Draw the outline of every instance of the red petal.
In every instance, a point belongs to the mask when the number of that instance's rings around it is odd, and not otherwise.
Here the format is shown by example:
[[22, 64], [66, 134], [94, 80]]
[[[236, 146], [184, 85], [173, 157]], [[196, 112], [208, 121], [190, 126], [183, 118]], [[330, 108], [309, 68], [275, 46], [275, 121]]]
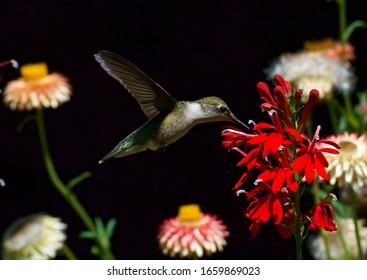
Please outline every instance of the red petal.
[[294, 175], [292, 171], [293, 170], [288, 169], [286, 173], [286, 178], [288, 187], [291, 191], [296, 192], [298, 188], [298, 184], [295, 180]]
[[277, 175], [274, 180], [272, 185], [272, 189], [273, 193], [275, 193], [280, 190], [284, 183], [285, 179], [285, 173], [283, 169], [280, 169], [277, 173]]
[[289, 92], [291, 89], [291, 84], [282, 77], [281, 75], [277, 74], [274, 76], [274, 80], [276, 84], [282, 87], [287, 91], [285, 92]]
[[328, 144], [333, 146], [337, 149], [341, 149], [341, 147], [336, 143], [332, 141], [326, 140], [320, 140], [319, 143], [321, 143]]
[[302, 142], [302, 139], [301, 134], [300, 134], [295, 130], [291, 128], [285, 128], [284, 131], [290, 134], [294, 137], [299, 141]]
[[274, 198], [273, 200], [272, 198], [271, 209], [273, 221], [274, 224], [277, 225], [281, 222], [283, 215], [283, 211], [282, 206], [279, 200], [280, 199]]
[[242, 176], [238, 181], [234, 187], [233, 189], [236, 190], [243, 184], [247, 181], [249, 174], [249, 170], [246, 170]]
[[265, 182], [267, 182], [271, 180], [276, 176], [276, 172], [272, 171], [274, 170], [269, 171], [271, 170], [266, 170], [258, 176], [258, 179], [260, 179], [264, 181]]
[[276, 104], [271, 94], [270, 93], [269, 88], [267, 84], [263, 82], [259, 82], [257, 85], [257, 89], [260, 94], [266, 101], [274, 106], [276, 106]]
[[318, 149], [320, 152], [334, 154], [339, 154], [339, 151], [335, 149], [331, 148], [322, 148]]
[[285, 227], [281, 224], [279, 224], [276, 229], [277, 229], [278, 232], [282, 237], [287, 239], [291, 237], [293, 233], [292, 232], [292, 228], [290, 227]]
[[253, 220], [249, 228], [249, 229], [251, 233], [251, 238], [253, 238], [257, 236], [263, 223], [264, 222], [262, 222], [258, 220]]
[[321, 162], [316, 156], [314, 159], [314, 160], [316, 171], [318, 172], [319, 176], [325, 180], [328, 180], [329, 178], [324, 166]]
[[315, 169], [314, 165], [311, 160], [310, 158], [306, 163], [305, 170], [305, 175], [307, 183], [309, 183], [310, 184], [314, 178], [315, 173]]
[[315, 152], [315, 157], [318, 158], [324, 167], [328, 167], [329, 165], [329, 164], [327, 160], [323, 154], [324, 153], [322, 153], [318, 151], [319, 152]]
[[256, 201], [251, 202], [247, 209], [245, 214], [247, 218], [252, 219], [257, 219], [263, 222], [267, 222], [269, 219], [271, 214], [269, 210], [270, 197], [270, 193], [263, 196], [263, 197]]
[[257, 136], [256, 136], [246, 142], [251, 145], [255, 145], [263, 142], [267, 139], [268, 135], [266, 134], [261, 134]]
[[258, 124], [254, 126], [253, 130], [269, 129], [271, 129], [276, 130], [276, 129], [273, 125], [266, 123], [258, 123]]
[[304, 169], [307, 162], [309, 156], [306, 154], [305, 154], [301, 156], [294, 161], [293, 166], [293, 170], [297, 172], [301, 172]]

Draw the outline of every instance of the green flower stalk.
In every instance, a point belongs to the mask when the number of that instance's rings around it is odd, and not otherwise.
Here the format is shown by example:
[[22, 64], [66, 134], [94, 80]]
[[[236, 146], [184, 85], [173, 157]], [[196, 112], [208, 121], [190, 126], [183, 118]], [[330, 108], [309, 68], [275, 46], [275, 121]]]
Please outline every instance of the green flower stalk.
[[[30, 120], [35, 120], [37, 127], [40, 144], [46, 171], [51, 182], [54, 187], [73, 209], [88, 230], [92, 235], [98, 247], [98, 256], [103, 259], [115, 259], [110, 249], [110, 238], [113, 232], [109, 231], [108, 237], [104, 235], [105, 231], [101, 230], [96, 225], [73, 191], [75, 186], [85, 179], [93, 175], [89, 172], [84, 172], [72, 179], [68, 183], [64, 183], [60, 178], [54, 165], [50, 151], [45, 127], [43, 111], [44, 108], [56, 108], [63, 103], [70, 100], [71, 92], [71, 87], [66, 77], [57, 73], [48, 74], [48, 66], [44, 63], [33, 64], [25, 65], [20, 68], [21, 76], [19, 79], [9, 82], [4, 91], [4, 102], [10, 109], [19, 111], [26, 110], [34, 110], [36, 115], [26, 118], [20, 127]], [[65, 256], [75, 258], [71, 251], [65, 247]]]

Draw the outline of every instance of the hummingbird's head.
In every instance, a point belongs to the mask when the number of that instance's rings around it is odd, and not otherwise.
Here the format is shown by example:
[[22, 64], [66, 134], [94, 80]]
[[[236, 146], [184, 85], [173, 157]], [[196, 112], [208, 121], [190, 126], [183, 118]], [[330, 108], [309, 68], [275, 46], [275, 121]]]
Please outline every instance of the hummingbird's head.
[[228, 121], [236, 123], [243, 127], [247, 129], [251, 129], [250, 128], [237, 118], [231, 111], [226, 103], [221, 99], [217, 97], [213, 96], [214, 97], [207, 97], [200, 99], [197, 101], [201, 106], [204, 113], [204, 118], [207, 122], [224, 121]]

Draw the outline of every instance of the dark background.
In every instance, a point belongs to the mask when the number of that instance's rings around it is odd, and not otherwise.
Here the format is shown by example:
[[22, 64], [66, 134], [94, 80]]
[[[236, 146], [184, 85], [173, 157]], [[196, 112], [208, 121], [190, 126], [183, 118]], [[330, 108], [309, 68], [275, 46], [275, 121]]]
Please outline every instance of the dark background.
[[[75, 1], [0, 1], [0, 60], [14, 58], [21, 64], [42, 61], [48, 62], [50, 72], [57, 71], [68, 76], [74, 89], [71, 101], [54, 110], [45, 111], [46, 123], [52, 155], [60, 176], [65, 181], [84, 171], [92, 171], [94, 175], [75, 188], [78, 197], [92, 216], [101, 216], [105, 221], [114, 216], [119, 221], [112, 241], [113, 251], [118, 259], [166, 259], [159, 250], [156, 235], [159, 224], [166, 218], [176, 216], [178, 206], [187, 203], [198, 203], [204, 212], [216, 214], [228, 225], [231, 234], [224, 252], [213, 256], [214, 259], [282, 259], [295, 258], [293, 240], [284, 240], [275, 233], [271, 224], [264, 226], [258, 237], [250, 239], [247, 220], [243, 216], [247, 202], [233, 195], [232, 188], [241, 175], [241, 169], [235, 167], [240, 155], [222, 149], [220, 133], [224, 124], [215, 123], [197, 126], [183, 138], [167, 148], [165, 152], [147, 152], [109, 161], [101, 165], [96, 162], [124, 137], [147, 120], [136, 101], [94, 61], [93, 54], [103, 49], [114, 51], [129, 59], [179, 100], [193, 100], [212, 95], [222, 97], [241, 120], [267, 120], [260, 110], [256, 83], [266, 79], [263, 71], [281, 52], [300, 50], [305, 39], [319, 39], [330, 36], [338, 38], [337, 4], [333, 1], [310, 0], [188, 1]], [[3, 106], [0, 110], [0, 177], [6, 181], [6, 187], [0, 189], [0, 233], [17, 217], [37, 212], [45, 212], [62, 218], [68, 225], [68, 243], [80, 259], [95, 258], [88, 252], [91, 242], [78, 239], [78, 234], [84, 227], [69, 206], [51, 186], [44, 169], [35, 124], [31, 123], [18, 135], [14, 129], [28, 113], [13, 112]], [[366, 89], [366, 30], [356, 30], [351, 39], [357, 51], [356, 73], [360, 78], [358, 88]], [[348, 20], [366, 19], [366, 0], [351, 0], [348, 4]], [[18, 75], [17, 70], [3, 68], [1, 86]], [[327, 130], [329, 122], [319, 109], [319, 123]]]

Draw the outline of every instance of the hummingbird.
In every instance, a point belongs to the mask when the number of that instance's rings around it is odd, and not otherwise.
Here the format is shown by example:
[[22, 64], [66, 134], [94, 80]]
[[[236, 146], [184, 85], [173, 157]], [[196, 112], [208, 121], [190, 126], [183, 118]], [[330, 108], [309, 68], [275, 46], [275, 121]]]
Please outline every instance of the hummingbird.
[[201, 123], [216, 122], [224, 121], [236, 123], [248, 129], [248, 126], [239, 120], [231, 111], [226, 103], [221, 99], [215, 96], [205, 97], [195, 101], [177, 101], [164, 89], [150, 78], [141, 70], [131, 62], [125, 58], [115, 53], [108, 51], [100, 51], [95, 55], [95, 59], [108, 74], [120, 82], [124, 87], [138, 102], [148, 121], [130, 134], [116, 145], [112, 150], [99, 161], [100, 164], [111, 158], [117, 158], [148, 150], [156, 151], [162, 149], [176, 141], [182, 137], [194, 126]]

